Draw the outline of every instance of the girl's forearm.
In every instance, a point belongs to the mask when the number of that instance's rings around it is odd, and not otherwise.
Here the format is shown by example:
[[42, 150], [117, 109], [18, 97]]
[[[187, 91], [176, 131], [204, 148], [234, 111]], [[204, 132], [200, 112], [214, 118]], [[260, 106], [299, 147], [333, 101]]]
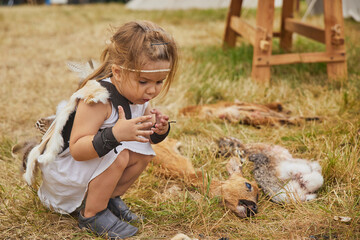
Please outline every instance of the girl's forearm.
[[94, 136], [95, 135], [88, 135], [90, 136], [86, 136], [82, 137], [75, 142], [73, 143], [70, 142], [70, 152], [73, 158], [78, 161], [84, 161], [96, 158], [98, 157], [98, 155], [94, 148], [92, 143]]

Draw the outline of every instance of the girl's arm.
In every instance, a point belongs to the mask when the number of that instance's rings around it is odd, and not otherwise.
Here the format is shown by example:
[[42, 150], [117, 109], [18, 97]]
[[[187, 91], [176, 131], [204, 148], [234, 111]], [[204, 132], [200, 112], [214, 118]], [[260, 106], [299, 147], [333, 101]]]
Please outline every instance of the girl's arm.
[[[78, 161], [84, 161], [99, 157], [99, 156], [94, 147], [93, 142], [94, 137], [98, 132], [103, 123], [111, 114], [112, 108], [110, 103], [106, 104], [98, 103], [90, 105], [80, 101], [78, 105], [70, 138], [70, 152], [73, 158]], [[154, 132], [150, 129], [153, 123], [148, 122], [152, 115], [147, 115], [132, 119], [127, 120], [122, 107], [119, 107], [119, 119], [111, 129], [113, 135], [118, 142], [125, 141], [131, 141], [148, 142], [149, 140], [139, 136], [147, 137]]]
[[111, 103], [105, 104], [101, 103], [91, 104], [86, 104], [82, 99], [78, 105], [71, 133], [69, 144], [71, 154], [74, 159], [78, 161], [83, 161], [92, 159], [98, 157], [98, 155], [93, 146], [92, 141], [95, 135], [105, 120], [110, 116], [111, 112]]

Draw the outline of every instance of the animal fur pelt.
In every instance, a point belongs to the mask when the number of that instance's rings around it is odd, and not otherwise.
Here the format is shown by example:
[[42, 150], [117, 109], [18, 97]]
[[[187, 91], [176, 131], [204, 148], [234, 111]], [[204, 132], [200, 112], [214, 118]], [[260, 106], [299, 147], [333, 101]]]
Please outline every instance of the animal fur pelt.
[[49, 163], [55, 159], [55, 158], [62, 149], [64, 142], [62, 136], [62, 131], [71, 113], [74, 111], [79, 99], [83, 99], [85, 103], [90, 104], [101, 102], [106, 104], [110, 95], [106, 88], [102, 87], [98, 81], [91, 80], [82, 88], [74, 93], [70, 98], [68, 102], [64, 103], [62, 108], [58, 110], [54, 121], [52, 121], [51, 125], [42, 138], [41, 142], [30, 151], [28, 155], [27, 161], [26, 170], [24, 174], [24, 178], [29, 185], [32, 185], [37, 162], [45, 164]]
[[230, 137], [218, 139], [219, 153], [224, 156], [241, 155], [248, 158], [254, 165], [253, 175], [255, 179], [263, 191], [270, 197], [272, 201], [279, 203], [292, 201], [293, 200], [302, 202], [317, 198], [315, 192], [321, 187], [324, 181], [323, 177], [321, 174], [321, 167], [317, 161], [310, 161], [303, 159], [295, 158], [290, 154], [288, 150], [280, 146], [261, 143], [247, 144], [242, 144], [238, 139]]
[[235, 101], [236, 102], [221, 102], [214, 104], [203, 105], [195, 106], [189, 106], [181, 109], [179, 113], [183, 115], [188, 116], [197, 117], [203, 119], [207, 118], [212, 118], [223, 119], [233, 123], [238, 123], [255, 126], [266, 125], [274, 126], [286, 124], [294, 125], [298, 125], [303, 123], [306, 121], [316, 120], [320, 120], [319, 117], [292, 117], [289, 111], [284, 111], [283, 105], [280, 103], [271, 103], [263, 105], [259, 104], [239, 102]]
[[207, 182], [210, 178], [205, 172], [199, 169], [195, 169], [189, 159], [181, 155], [178, 150], [179, 144], [175, 139], [166, 139], [165, 141], [153, 146], [156, 155], [152, 162], [160, 167], [165, 175], [177, 179], [183, 180], [186, 184], [199, 187], [205, 192], [208, 188], [211, 196], [221, 196], [224, 200], [226, 207], [233, 211], [237, 216], [242, 218], [251, 216], [257, 213], [258, 188], [256, 183], [243, 177], [241, 165], [236, 157], [230, 158], [227, 166], [227, 170], [230, 176], [227, 180], [219, 180], [215, 178], [211, 178], [211, 182]]

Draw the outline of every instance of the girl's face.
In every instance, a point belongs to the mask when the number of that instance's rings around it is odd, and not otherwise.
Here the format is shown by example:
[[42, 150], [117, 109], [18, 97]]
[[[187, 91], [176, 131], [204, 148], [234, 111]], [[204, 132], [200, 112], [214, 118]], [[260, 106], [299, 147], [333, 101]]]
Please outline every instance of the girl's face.
[[[163, 86], [163, 82], [164, 82], [169, 72], [159, 72], [149, 73], [139, 72], [141, 73], [131, 72], [129, 74], [129, 79], [121, 79], [120, 75], [115, 73], [119, 70], [122, 71], [117, 65], [115, 71], [114, 77], [116, 82], [120, 83], [117, 88], [122, 95], [134, 104], [143, 104], [159, 95]], [[149, 70], [170, 69], [170, 62], [166, 61], [159, 61], [153, 62], [151, 61], [143, 66], [142, 70]], [[114, 68], [113, 71], [114, 74]]]

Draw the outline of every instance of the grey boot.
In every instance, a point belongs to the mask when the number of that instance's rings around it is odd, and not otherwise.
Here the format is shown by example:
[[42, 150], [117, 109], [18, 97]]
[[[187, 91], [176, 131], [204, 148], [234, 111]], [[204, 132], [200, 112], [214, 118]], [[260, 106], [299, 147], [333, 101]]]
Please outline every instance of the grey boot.
[[142, 220], [145, 218], [143, 217], [139, 217], [133, 213], [131, 211], [127, 206], [122, 200], [120, 197], [116, 197], [114, 198], [110, 198], [107, 208], [116, 216], [121, 219], [129, 222], [133, 222], [137, 221]]
[[108, 237], [108, 239], [122, 239], [133, 236], [137, 233], [138, 230], [139, 229], [131, 225], [122, 221], [113, 214], [109, 209], [106, 209], [97, 213], [95, 216], [87, 218], [83, 217], [80, 210], [78, 221], [79, 221], [79, 228], [89, 230], [100, 236], [104, 237]]

